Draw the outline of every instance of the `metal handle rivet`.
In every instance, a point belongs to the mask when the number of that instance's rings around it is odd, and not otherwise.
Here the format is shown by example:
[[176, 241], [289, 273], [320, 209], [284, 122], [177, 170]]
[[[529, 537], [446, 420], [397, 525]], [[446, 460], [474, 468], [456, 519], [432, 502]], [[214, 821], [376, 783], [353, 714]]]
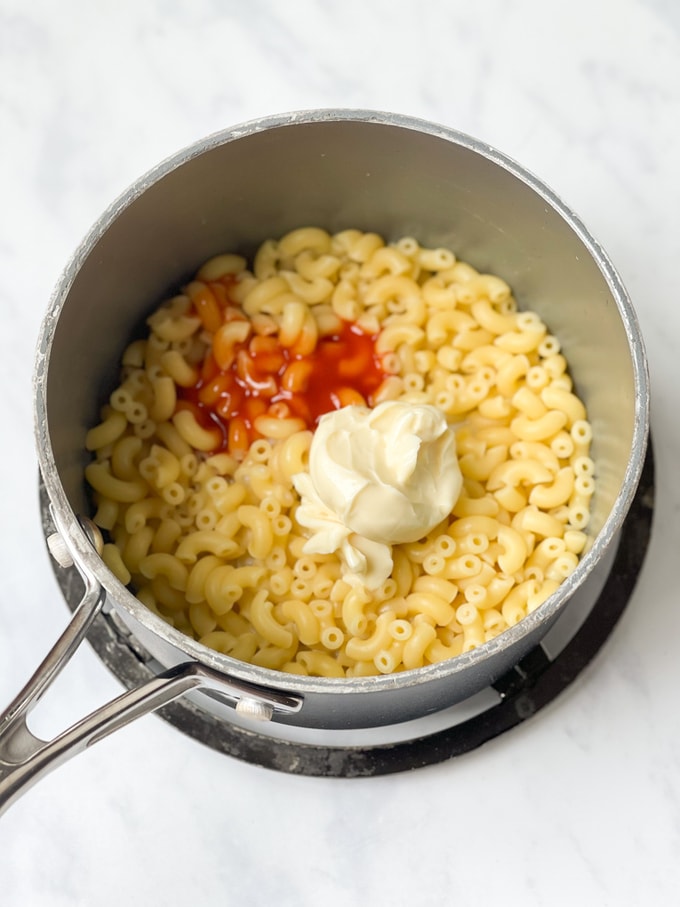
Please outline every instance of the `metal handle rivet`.
[[244, 697], [237, 702], [235, 706], [235, 710], [238, 714], [260, 721], [267, 721], [271, 720], [274, 711], [271, 704], [252, 698]]
[[57, 531], [47, 537], [47, 544], [49, 552], [56, 562], [63, 568], [68, 568], [73, 566], [74, 562], [69, 550], [64, 540]]

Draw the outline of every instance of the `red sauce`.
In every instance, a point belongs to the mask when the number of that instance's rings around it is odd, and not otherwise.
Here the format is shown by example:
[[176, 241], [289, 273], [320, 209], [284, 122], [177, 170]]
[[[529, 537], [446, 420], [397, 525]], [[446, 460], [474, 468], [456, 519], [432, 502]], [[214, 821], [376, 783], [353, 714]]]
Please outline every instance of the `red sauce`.
[[[202, 365], [201, 376], [193, 388], [178, 388], [178, 408], [191, 408], [203, 427], [220, 427], [223, 442], [219, 449], [238, 454], [245, 452], [252, 441], [262, 436], [253, 425], [259, 415], [300, 418], [306, 427], [313, 430], [322, 414], [351, 403], [372, 403], [372, 397], [386, 376], [375, 348], [377, 336], [364, 333], [355, 323], [345, 322], [336, 334], [320, 338], [311, 353], [301, 354], [279, 344], [278, 335], [252, 335], [248, 340], [234, 344], [234, 359], [228, 369], [220, 369], [210, 352]], [[241, 311], [229, 307], [225, 312], [226, 319]]]

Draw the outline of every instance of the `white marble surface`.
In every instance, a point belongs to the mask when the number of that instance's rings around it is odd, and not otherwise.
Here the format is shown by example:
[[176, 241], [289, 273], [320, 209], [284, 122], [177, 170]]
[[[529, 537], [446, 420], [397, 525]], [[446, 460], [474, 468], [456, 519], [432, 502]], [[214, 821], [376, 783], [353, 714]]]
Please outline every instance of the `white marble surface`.
[[[184, 736], [156, 717], [144, 718], [54, 772], [13, 806], [0, 822], [0, 901], [3, 907], [97, 905], [343, 905], [347, 904], [672, 905], [680, 898], [680, 612], [676, 571], [680, 513], [677, 333], [680, 329], [680, 7], [672, 0], [487, 0], [479, 2], [348, 0], [343, 3], [183, 0], [61, 0], [0, 0], [0, 370], [2, 393], [0, 600], [0, 698], [8, 702], [67, 619], [43, 546], [37, 504], [30, 379], [38, 327], [52, 287], [78, 241], [110, 200], [156, 161], [209, 132], [267, 113], [323, 106], [365, 107], [402, 112], [446, 123], [495, 145], [541, 176], [581, 217], [615, 262], [632, 296], [646, 338], [653, 385], [653, 420], [659, 488], [653, 543], [630, 608], [600, 656], [558, 701], [523, 726], [462, 758], [408, 774], [368, 780], [307, 779], [279, 774], [226, 758]], [[120, 691], [119, 685], [88, 647], [80, 651], [40, 710], [38, 727], [52, 731]]]

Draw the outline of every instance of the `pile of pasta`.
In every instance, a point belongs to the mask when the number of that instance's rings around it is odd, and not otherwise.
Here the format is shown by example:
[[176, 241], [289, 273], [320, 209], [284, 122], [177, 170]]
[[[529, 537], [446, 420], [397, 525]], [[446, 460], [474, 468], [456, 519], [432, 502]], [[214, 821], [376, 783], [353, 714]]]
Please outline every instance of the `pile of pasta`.
[[[558, 341], [534, 312], [518, 310], [509, 286], [498, 276], [480, 273], [446, 249], [424, 248], [411, 236], [388, 244], [380, 235], [351, 229], [333, 234], [308, 226], [263, 243], [250, 266], [238, 255], [222, 254], [203, 264], [192, 281], [148, 318], [148, 336], [132, 341], [122, 356], [121, 380], [85, 441], [93, 456], [85, 472], [97, 508], [93, 518], [108, 536], [102, 556], [113, 573], [166, 622], [214, 650], [263, 667], [302, 675], [352, 677], [415, 669], [459, 655], [497, 636], [540, 606], [574, 569], [588, 544], [587, 526], [595, 476], [586, 411], [575, 391]], [[295, 474], [306, 471], [314, 424], [288, 403], [325, 378], [312, 369], [314, 349], [348, 327], [372, 343], [374, 386], [365, 397], [356, 382], [334, 398], [336, 406], [397, 400], [438, 406], [454, 429], [464, 488], [450, 516], [418, 542], [394, 545], [392, 575], [375, 591], [350, 581], [338, 556], [305, 554], [306, 533], [296, 520]], [[272, 366], [272, 381], [249, 382], [250, 351], [267, 348], [280, 354]], [[230, 422], [225, 378], [250, 392]], [[211, 411], [196, 393], [211, 383], [216, 389]]]

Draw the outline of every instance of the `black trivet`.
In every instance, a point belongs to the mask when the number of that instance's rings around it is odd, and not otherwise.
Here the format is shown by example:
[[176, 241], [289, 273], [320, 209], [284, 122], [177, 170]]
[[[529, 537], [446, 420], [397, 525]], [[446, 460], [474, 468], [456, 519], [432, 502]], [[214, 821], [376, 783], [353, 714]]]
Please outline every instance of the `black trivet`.
[[[621, 531], [616, 555], [603, 587], [577, 631], [559, 651], [550, 655], [541, 643], [488, 691], [491, 703], [476, 714], [430, 733], [420, 734], [414, 721], [405, 727], [416, 729], [416, 736], [394, 742], [363, 745], [329, 745], [285, 740], [238, 727], [211, 715], [184, 698], [162, 708], [156, 713], [177, 729], [220, 752], [260, 766], [299, 775], [338, 777], [367, 777], [415, 769], [465, 754], [530, 718], [567, 688], [599, 651], [627, 607], [649, 545], [654, 504], [654, 461], [650, 444], [637, 493]], [[148, 653], [119, 634], [110, 618], [102, 614], [97, 618], [87, 638], [103, 662], [129, 690], [151, 679], [161, 668]], [[56, 576], [69, 608], [73, 610], [80, 600], [82, 584], [76, 569], [64, 570], [53, 563]], [[45, 535], [53, 532], [46, 495], [41, 484], [41, 505]], [[450, 714], [461, 713], [456, 706]]]

